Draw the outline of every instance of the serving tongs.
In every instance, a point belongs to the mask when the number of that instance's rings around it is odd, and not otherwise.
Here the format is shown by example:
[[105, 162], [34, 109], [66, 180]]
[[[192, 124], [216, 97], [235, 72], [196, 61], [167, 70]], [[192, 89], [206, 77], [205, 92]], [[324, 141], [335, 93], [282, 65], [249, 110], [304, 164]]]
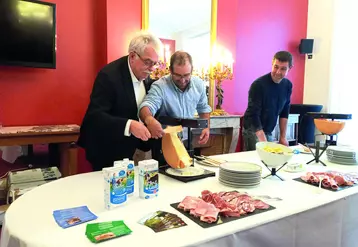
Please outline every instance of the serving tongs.
[[207, 165], [216, 167], [221, 166], [219, 165], [223, 163], [224, 162], [222, 162], [218, 160], [213, 159], [203, 155], [194, 155], [194, 158], [199, 161]]

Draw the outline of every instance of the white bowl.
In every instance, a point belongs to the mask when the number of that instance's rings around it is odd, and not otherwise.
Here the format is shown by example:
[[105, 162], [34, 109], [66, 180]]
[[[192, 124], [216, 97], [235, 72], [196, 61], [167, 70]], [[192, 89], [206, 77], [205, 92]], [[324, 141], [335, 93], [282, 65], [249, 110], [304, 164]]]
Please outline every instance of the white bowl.
[[[284, 145], [272, 142], [259, 142], [257, 143], [256, 144], [256, 150], [261, 160], [262, 161], [269, 167], [275, 168], [279, 167], [283, 165], [290, 160], [293, 156], [294, 155], [292, 149]], [[274, 148], [278, 148], [284, 152], [280, 154], [270, 152], [263, 149], [266, 147], [276, 149]]]

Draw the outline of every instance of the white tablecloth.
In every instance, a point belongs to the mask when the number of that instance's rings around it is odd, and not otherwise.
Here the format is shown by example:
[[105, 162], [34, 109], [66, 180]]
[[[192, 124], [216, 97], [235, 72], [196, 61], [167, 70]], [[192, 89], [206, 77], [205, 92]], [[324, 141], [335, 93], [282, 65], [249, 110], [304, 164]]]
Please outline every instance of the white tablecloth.
[[[188, 183], [184, 183], [161, 175], [159, 185], [160, 190], [158, 198], [147, 200], [139, 199], [137, 191], [122, 207], [109, 211], [104, 210], [103, 193], [103, 179], [100, 172], [89, 173], [64, 178], [39, 187], [27, 193], [15, 201], [7, 211], [3, 228], [1, 242], [1, 247], [36, 246], [94, 246], [85, 236], [86, 223], [66, 229], [60, 228], [55, 222], [52, 215], [53, 210], [86, 205], [98, 216], [97, 222], [117, 220], [123, 220], [129, 227], [133, 231], [131, 235], [101, 243], [100, 246], [112, 246], [116, 245], [127, 246], [276, 246], [331, 246], [358, 246], [352, 237], [358, 233], [358, 212], [354, 209], [358, 202], [358, 186], [337, 192], [322, 190], [320, 194], [317, 187], [291, 180], [302, 173], [291, 173], [280, 171], [279, 175], [287, 180], [283, 181], [273, 177], [262, 180], [260, 187], [249, 189], [238, 189], [254, 195], [263, 195], [278, 196], [284, 200], [268, 202], [277, 209], [209, 228], [202, 228], [170, 206], [171, 203], [179, 202], [187, 195], [198, 196], [202, 190], [207, 189], [214, 192], [232, 190], [232, 188], [224, 186], [218, 182], [217, 177], [208, 178]], [[180, 215], [188, 225], [183, 227], [155, 234], [150, 228], [139, 224], [138, 220], [147, 214], [159, 210], [168, 211]], [[220, 156], [221, 159], [236, 161], [247, 161], [261, 164], [256, 152], [243, 152]], [[316, 171], [323, 170], [358, 171], [358, 167], [335, 165], [327, 162], [328, 166], [324, 167], [319, 164], [308, 165], [306, 169]], [[294, 157], [291, 162], [301, 161], [306, 162], [312, 159], [311, 155], [300, 154]], [[263, 176], [266, 171], [266, 167], [263, 167]]]

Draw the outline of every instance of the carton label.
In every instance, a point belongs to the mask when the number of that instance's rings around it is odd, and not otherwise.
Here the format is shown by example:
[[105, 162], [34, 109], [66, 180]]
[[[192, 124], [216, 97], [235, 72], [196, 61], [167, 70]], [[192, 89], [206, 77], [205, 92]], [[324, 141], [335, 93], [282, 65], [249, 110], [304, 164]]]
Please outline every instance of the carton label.
[[158, 171], [143, 171], [143, 180], [144, 193], [149, 194], [156, 194], [158, 191]]
[[127, 183], [127, 176], [125, 171], [123, 170], [122, 170], [117, 173], [114, 172], [111, 179], [110, 192], [110, 202], [113, 204], [120, 204], [126, 201], [127, 197], [126, 191]]
[[134, 166], [131, 162], [129, 165], [128, 163], [127, 172], [127, 181], [126, 188], [127, 194], [130, 194], [134, 192], [134, 179], [135, 175], [134, 170]]

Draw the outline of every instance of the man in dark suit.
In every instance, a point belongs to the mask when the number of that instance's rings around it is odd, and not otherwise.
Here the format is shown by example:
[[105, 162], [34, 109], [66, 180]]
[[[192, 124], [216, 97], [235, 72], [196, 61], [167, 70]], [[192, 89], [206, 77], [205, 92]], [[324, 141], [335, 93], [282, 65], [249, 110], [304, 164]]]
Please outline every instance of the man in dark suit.
[[90, 98], [90, 102], [82, 123], [78, 144], [86, 150], [86, 158], [93, 165], [93, 170], [97, 171], [105, 167], [113, 166], [113, 161], [125, 158], [132, 158], [135, 151], [138, 148], [144, 151], [149, 151], [150, 146], [146, 143], [151, 136], [150, 133], [143, 123], [138, 120], [138, 107], [145, 96], [148, 89], [145, 86], [143, 80], [147, 78], [154, 69], [159, 59], [158, 55], [162, 46], [161, 41], [150, 33], [141, 32], [131, 40], [128, 51], [129, 55], [123, 57], [110, 63], [100, 70], [96, 78]]

